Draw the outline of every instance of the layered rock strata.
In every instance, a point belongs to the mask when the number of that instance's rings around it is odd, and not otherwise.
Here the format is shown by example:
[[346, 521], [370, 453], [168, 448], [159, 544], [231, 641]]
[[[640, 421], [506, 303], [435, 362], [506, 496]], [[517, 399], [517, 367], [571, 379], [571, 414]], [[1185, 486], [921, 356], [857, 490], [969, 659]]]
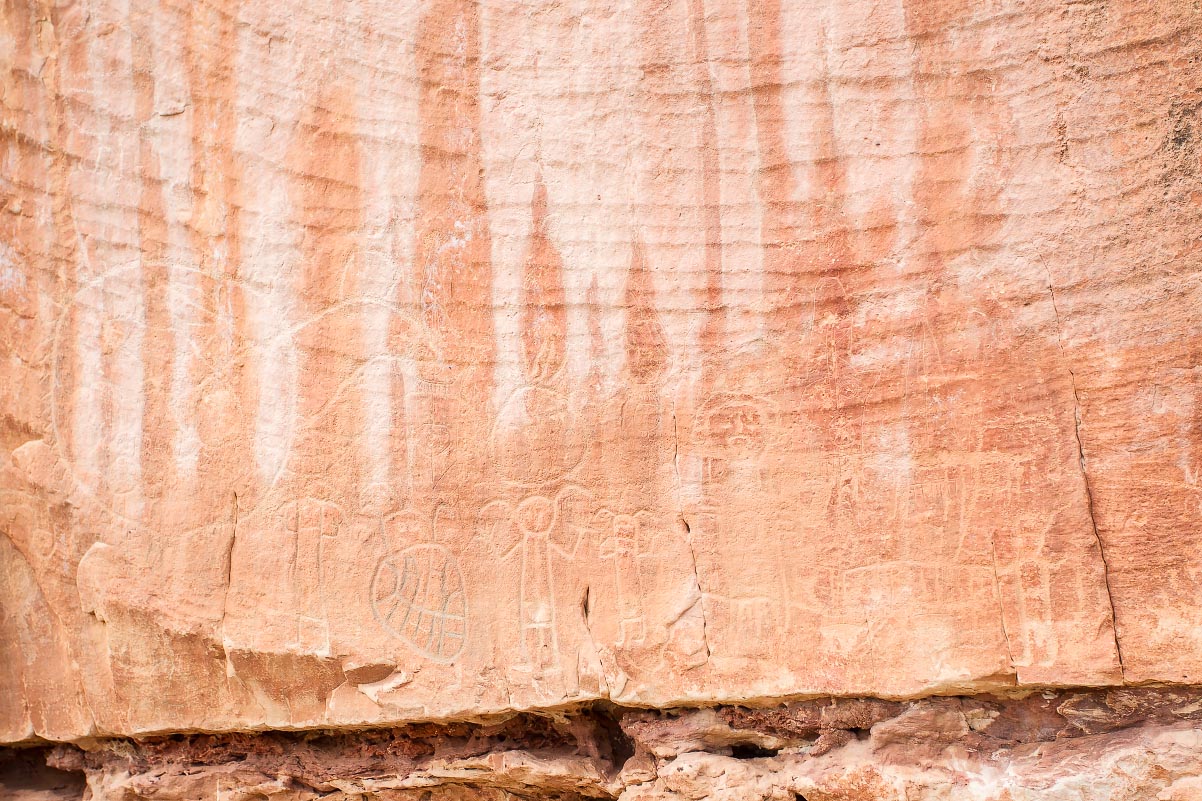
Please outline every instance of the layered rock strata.
[[29, 774], [22, 789], [9, 770], [7, 790], [25, 799], [152, 801], [275, 799], [282, 801], [388, 801], [526, 799], [660, 801], [708, 798], [736, 801], [914, 801], [953, 798], [999, 801], [1034, 799], [1195, 801], [1202, 792], [1202, 693], [1193, 689], [1040, 692], [1023, 697], [946, 697], [900, 703], [871, 699], [822, 699], [757, 708], [725, 707], [655, 711], [599, 706], [540, 715], [522, 714], [495, 721], [358, 731], [170, 736], [139, 741], [112, 740], [29, 750], [25, 765], [41, 758], [46, 766]]

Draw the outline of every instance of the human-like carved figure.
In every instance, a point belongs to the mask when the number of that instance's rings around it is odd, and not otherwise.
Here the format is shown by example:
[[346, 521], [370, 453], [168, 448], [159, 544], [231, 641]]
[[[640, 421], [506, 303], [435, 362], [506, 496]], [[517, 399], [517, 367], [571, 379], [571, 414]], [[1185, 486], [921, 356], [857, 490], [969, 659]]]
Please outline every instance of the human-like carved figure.
[[417, 471], [424, 490], [433, 491], [449, 470], [453, 455], [452, 430], [451, 422], [455, 420], [456, 408], [450, 392], [452, 384], [430, 380], [419, 379], [417, 393], [420, 421], [417, 426], [416, 437]]
[[784, 418], [776, 401], [758, 390], [732, 386], [723, 377], [718, 387], [711, 391], [697, 408], [692, 420], [686, 452], [697, 460], [702, 488], [706, 493], [723, 492], [721, 488], [737, 476], [746, 484], [750, 474], [755, 473], [757, 483], [765, 480], [762, 467], [769, 461], [759, 458], [764, 452], [776, 450], [782, 441]]
[[774, 434], [778, 429], [779, 410], [773, 402], [765, 397], [742, 393], [720, 392], [709, 396], [700, 408], [695, 436], [703, 448], [710, 452], [721, 454], [729, 458], [745, 458], [760, 453], [771, 443]]
[[[78, 492], [129, 528], [144, 526], [150, 531], [179, 515], [197, 524], [215, 522], [226, 514], [225, 500], [237, 488], [246, 513], [263, 497], [256, 475], [278, 473], [279, 461], [263, 466], [250, 456], [252, 414], [248, 414], [239, 391], [240, 371], [248, 356], [246, 346], [222, 327], [220, 301], [243, 289], [236, 282], [190, 267], [174, 267], [147, 284], [135, 262], [84, 279], [57, 319], [51, 344], [50, 420], [53, 442]], [[171, 356], [176, 362], [146, 362], [141, 354], [145, 342], [175, 341], [171, 321], [164, 308], [168, 304], [187, 319], [188, 347]], [[163, 399], [148, 405], [143, 401], [144, 379], [164, 383]], [[145, 434], [160, 422], [173, 433], [166, 442], [151, 441]], [[208, 294], [200, 292], [205, 284], [212, 286]]]
[[642, 644], [646, 637], [646, 626], [643, 608], [643, 583], [639, 565], [640, 550], [646, 547], [646, 527], [652, 525], [650, 512], [642, 511], [632, 514], [620, 514], [604, 509], [597, 513], [594, 519], [599, 529], [599, 554], [602, 558], [612, 560], [613, 565], [619, 615], [619, 647]]
[[324, 558], [327, 538], [336, 536], [343, 521], [343, 512], [336, 504], [321, 499], [305, 498], [287, 504], [282, 511], [285, 527], [292, 536], [293, 553], [289, 564], [297, 614], [296, 642], [303, 648], [316, 651], [327, 647], [329, 629], [322, 592], [323, 577], [325, 569]]
[[583, 456], [585, 439], [580, 428], [582, 416], [569, 400], [567, 373], [567, 319], [563, 277], [563, 260], [551, 240], [548, 229], [546, 189], [539, 178], [532, 200], [532, 226], [530, 252], [522, 274], [521, 333], [518, 345], [524, 383], [503, 402], [492, 435], [498, 467], [506, 480], [531, 492], [563, 480], [578, 467]]
[[515, 505], [505, 500], [496, 500], [486, 505], [478, 515], [477, 529], [492, 541], [502, 561], [521, 556], [519, 611], [520, 641], [520, 660], [514, 668], [540, 679], [561, 672], [556, 614], [557, 600], [555, 562], [574, 560], [585, 531], [584, 506], [590, 495], [580, 487], [568, 485], [551, 498], [534, 494]]
[[525, 663], [537, 672], [558, 669], [558, 641], [555, 628], [555, 595], [552, 576], [551, 551], [549, 535], [555, 523], [555, 510], [550, 500], [536, 495], [523, 501], [517, 509], [517, 523], [522, 539], [522, 557], [520, 613], [522, 624], [522, 651]]

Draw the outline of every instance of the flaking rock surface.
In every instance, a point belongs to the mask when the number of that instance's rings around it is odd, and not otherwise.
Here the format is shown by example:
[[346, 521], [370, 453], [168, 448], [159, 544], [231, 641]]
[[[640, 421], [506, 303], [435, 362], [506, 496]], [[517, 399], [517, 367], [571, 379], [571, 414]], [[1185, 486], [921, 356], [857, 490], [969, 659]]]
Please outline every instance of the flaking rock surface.
[[943, 697], [896, 703], [874, 699], [817, 699], [754, 708], [721, 706], [708, 709], [634, 710], [603, 706], [550, 715], [524, 713], [488, 723], [414, 724], [403, 728], [360, 731], [171, 736], [36, 748], [0, 755], [0, 794], [23, 801], [356, 801], [552, 801], [961, 801], [1198, 801], [1202, 796], [1202, 694], [1197, 688], [1040, 692], [1019, 697]]
[[[10, 1], [0, 13], [0, 742], [65, 741], [178, 732], [384, 727], [613, 704], [733, 708], [796, 696], [902, 698], [1056, 687], [1202, 683], [1202, 374], [1202, 11], [1193, 0], [994, 1], [922, 0], [420, 0]], [[703, 773], [784, 799], [807, 793], [804, 775], [710, 749], [631, 784], [632, 800], [698, 795], [687, 783]], [[1133, 753], [1197, 753], [1196, 732], [1187, 717], [1143, 727]], [[817, 750], [877, 759], [882, 718], [831, 736]], [[556, 792], [617, 793], [612, 775], [571, 767]], [[1164, 798], [1198, 798], [1196, 781]]]

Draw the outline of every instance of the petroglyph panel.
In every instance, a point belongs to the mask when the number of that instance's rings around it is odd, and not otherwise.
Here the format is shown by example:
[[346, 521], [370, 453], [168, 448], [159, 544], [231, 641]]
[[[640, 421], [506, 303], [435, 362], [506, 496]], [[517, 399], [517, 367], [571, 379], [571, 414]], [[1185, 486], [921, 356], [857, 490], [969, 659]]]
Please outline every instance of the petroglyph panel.
[[466, 592], [457, 559], [444, 547], [433, 544], [412, 546], [401, 552], [387, 556], [378, 564], [369, 590], [373, 612], [380, 623], [417, 652], [436, 662], [453, 662], [462, 651], [467, 638], [468, 614], [465, 602]]
[[648, 706], [752, 702], [808, 694], [905, 696], [1032, 686], [1196, 681], [1202, 673], [1202, 550], [1199, 546], [1200, 167], [1198, 14], [1187, 5], [1114, 0], [1087, 23], [1050, 0], [1011, 9], [923, 0], [881, 5], [742, 1], [542, 4], [465, 0], [168, 4], [15, 0], [0, 17], [0, 450], [0, 672], [0, 739], [370, 725], [554, 708], [601, 699]]

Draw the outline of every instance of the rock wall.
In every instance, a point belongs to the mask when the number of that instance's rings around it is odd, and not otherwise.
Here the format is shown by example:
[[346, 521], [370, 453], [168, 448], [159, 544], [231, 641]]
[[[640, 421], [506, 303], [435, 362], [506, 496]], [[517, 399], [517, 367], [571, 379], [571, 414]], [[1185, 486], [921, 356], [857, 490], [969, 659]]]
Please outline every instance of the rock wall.
[[510, 799], [657, 801], [712, 799], [735, 801], [906, 801], [913, 799], [994, 799], [998, 801], [1194, 801], [1202, 796], [1202, 692], [1196, 689], [1041, 692], [1021, 697], [941, 697], [901, 703], [870, 699], [820, 699], [753, 709], [726, 706], [668, 712], [624, 709], [610, 705], [550, 715], [520, 714], [486, 723], [420, 724], [392, 730], [177, 736], [136, 741], [98, 741], [81, 748], [63, 745], [21, 752], [28, 773], [6, 785], [4, 766], [0, 763], [0, 789], [31, 792], [30, 800], [92, 798], [137, 801], [247, 800], [326, 801], [506, 801]]
[[[350, 754], [381, 733], [439, 724], [625, 728], [637, 707], [691, 720], [803, 698], [920, 699], [848, 737], [786, 744], [810, 758], [881, 764], [902, 730], [936, 738], [945, 754], [968, 748], [948, 721], [991, 692], [1005, 705], [1082, 688], [1202, 685], [1202, 398], [1202, 11], [1195, 0], [895, 0], [568, 0], [559, 3], [465, 0], [151, 3], [146, 0], [11, 0], [0, 9], [0, 536], [0, 742], [42, 748], [95, 793], [150, 771], [165, 752], [128, 738], [322, 730]], [[708, 742], [638, 780], [637, 794], [697, 793], [671, 776], [722, 776], [733, 792], [809, 793], [786, 752], [740, 760]], [[1087, 736], [1113, 766], [1146, 749], [1197, 756], [1191, 718], [1155, 720]], [[581, 761], [542, 791], [616, 794], [631, 784], [594, 735], [574, 734]], [[463, 760], [501, 753], [491, 736], [467, 732]], [[305, 736], [264, 733], [263, 748], [291, 751]], [[41, 750], [4, 757], [42, 764]]]

